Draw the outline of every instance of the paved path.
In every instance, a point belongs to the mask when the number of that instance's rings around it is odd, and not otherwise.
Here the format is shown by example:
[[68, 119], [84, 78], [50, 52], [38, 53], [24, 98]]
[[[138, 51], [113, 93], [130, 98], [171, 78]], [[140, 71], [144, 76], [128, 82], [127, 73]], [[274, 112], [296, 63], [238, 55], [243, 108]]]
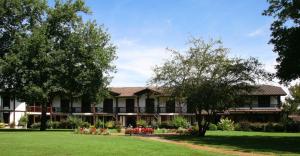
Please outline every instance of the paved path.
[[226, 149], [222, 148], [212, 147], [200, 145], [196, 145], [191, 143], [180, 141], [174, 141], [161, 138], [157, 136], [134, 136], [140, 139], [148, 140], [152, 140], [162, 142], [174, 144], [184, 146], [193, 149], [208, 151], [216, 153], [226, 154], [231, 155], [248, 156], [268, 156], [273, 155], [275, 154], [270, 154], [252, 153], [246, 152], [234, 150]]

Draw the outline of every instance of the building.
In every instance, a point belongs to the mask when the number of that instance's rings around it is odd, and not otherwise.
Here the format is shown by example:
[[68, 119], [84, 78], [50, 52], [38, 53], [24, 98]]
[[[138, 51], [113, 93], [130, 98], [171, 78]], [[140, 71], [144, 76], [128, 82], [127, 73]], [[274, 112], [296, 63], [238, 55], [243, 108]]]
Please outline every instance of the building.
[[[117, 120], [124, 126], [135, 125], [137, 118], [140, 118], [150, 122], [154, 120], [160, 122], [171, 120], [174, 116], [179, 115], [183, 116], [193, 123], [195, 120], [195, 115], [189, 107], [190, 105], [182, 104], [165, 94], [155, 88], [143, 87], [114, 87], [110, 89], [110, 97], [108, 97], [98, 104], [90, 104], [86, 99], [75, 99], [71, 107], [70, 101], [62, 96], [57, 96], [54, 98], [52, 104], [47, 105], [47, 117], [52, 120], [59, 121], [67, 118], [67, 116], [72, 115], [77, 116], [91, 123], [98, 119], [107, 121], [112, 120]], [[281, 87], [266, 85], [261, 85], [258, 89], [247, 96], [248, 102], [242, 107], [230, 109], [227, 111], [218, 115], [223, 116], [228, 116], [234, 120], [261, 121], [274, 121], [279, 120], [281, 110], [280, 106], [281, 102], [281, 96], [287, 95]], [[13, 99], [7, 96], [2, 96], [0, 102], [0, 119], [8, 124], [14, 123], [17, 125], [21, 116], [27, 114], [29, 118], [29, 125], [36, 122], [39, 122], [41, 113], [41, 106], [38, 104], [26, 104]]]

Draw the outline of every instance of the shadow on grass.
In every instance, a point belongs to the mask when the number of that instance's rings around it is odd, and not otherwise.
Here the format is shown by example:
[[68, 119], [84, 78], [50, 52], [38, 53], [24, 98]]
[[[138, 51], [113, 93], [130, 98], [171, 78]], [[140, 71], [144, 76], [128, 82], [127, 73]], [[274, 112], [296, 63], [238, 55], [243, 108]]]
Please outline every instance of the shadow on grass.
[[41, 131], [38, 129], [0, 129], [0, 132], [72, 132], [75, 130], [71, 129], [48, 129], [45, 131]]
[[300, 136], [224, 136], [214, 135], [210, 135], [202, 138], [193, 136], [164, 136], [163, 138], [170, 140], [177, 141], [185, 141], [198, 145], [210, 145], [220, 147], [228, 148], [240, 151], [251, 152], [269, 152], [276, 153], [281, 154], [279, 153], [286, 154], [284, 153], [295, 154], [300, 154]]

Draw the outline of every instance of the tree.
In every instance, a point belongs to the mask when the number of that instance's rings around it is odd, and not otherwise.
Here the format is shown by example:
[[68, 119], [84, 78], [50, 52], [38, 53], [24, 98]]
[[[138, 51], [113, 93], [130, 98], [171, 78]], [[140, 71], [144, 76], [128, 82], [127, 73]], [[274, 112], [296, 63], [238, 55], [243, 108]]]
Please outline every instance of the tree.
[[42, 15], [43, 15], [47, 6], [46, 1], [42, 0], [21, 0], [23, 1], [17, 0], [0, 0], [0, 15], [1, 19], [0, 24], [0, 57], [4, 57], [4, 54], [8, 53], [10, 49], [12, 44], [16, 43], [19, 37], [23, 37], [28, 35], [27, 31], [28, 32], [30, 32], [33, 27], [40, 23]]
[[204, 136], [210, 122], [211, 123], [218, 113], [223, 112], [242, 103], [242, 97], [254, 89], [255, 89], [256, 80], [268, 78], [270, 75], [263, 70], [261, 65], [256, 58], [245, 59], [228, 57], [228, 49], [224, 48], [221, 42], [212, 40], [207, 43], [200, 39], [193, 39], [189, 42], [191, 46], [185, 53], [181, 53], [175, 50], [171, 50], [173, 57], [161, 66], [156, 66], [154, 70], [154, 76], [151, 81], [152, 83], [157, 85], [164, 89], [172, 95], [185, 102], [193, 111], [195, 113], [199, 128], [199, 135]]
[[[47, 104], [52, 103], [52, 100], [55, 95], [66, 95], [71, 101], [75, 98], [88, 97], [91, 102], [98, 102], [106, 92], [106, 88], [110, 78], [109, 73], [115, 70], [112, 62], [115, 58], [115, 47], [110, 42], [110, 36], [100, 27], [94, 22], [84, 22], [78, 13], [88, 13], [89, 9], [85, 5], [83, 1], [79, 0], [74, 1], [70, 0], [64, 2], [57, 0], [54, 7], [46, 7], [44, 15], [39, 19], [42, 19], [39, 24], [35, 25], [31, 30], [27, 32], [28, 35], [18, 38], [18, 42], [14, 42], [10, 48], [8, 53], [1, 59], [0, 70], [0, 83], [4, 86], [13, 86], [19, 99], [27, 103], [37, 103], [42, 106], [41, 125], [41, 130], [46, 130], [46, 118]], [[14, 77], [6, 79], [5, 75], [13, 75]]]
[[285, 102], [283, 105], [283, 111], [288, 115], [295, 113], [299, 113], [300, 111], [299, 112], [300, 100], [300, 85], [299, 83], [294, 85], [290, 87], [289, 88], [290, 96], [288, 97], [286, 97]]
[[299, 54], [300, 48], [300, 43], [299, 45], [300, 37], [300, 0], [267, 0], [270, 4], [269, 8], [263, 12], [263, 15], [268, 16], [272, 16], [276, 19], [272, 24], [270, 29], [272, 31], [270, 43], [274, 45], [273, 51], [278, 53], [277, 62], [279, 63], [276, 67], [277, 71], [276, 76], [283, 82], [289, 82], [296, 79], [300, 77], [300, 52]]

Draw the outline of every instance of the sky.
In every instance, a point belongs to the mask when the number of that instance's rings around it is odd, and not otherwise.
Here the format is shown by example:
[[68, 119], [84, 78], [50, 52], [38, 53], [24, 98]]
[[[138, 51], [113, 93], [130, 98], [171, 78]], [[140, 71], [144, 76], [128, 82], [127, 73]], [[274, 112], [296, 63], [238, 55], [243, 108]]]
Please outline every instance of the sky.
[[272, 17], [262, 16], [262, 11], [268, 7], [266, 0], [220, 0], [216, 1], [208, 0], [86, 0], [86, 5], [91, 8], [92, 14], [83, 16], [84, 20], [96, 20], [98, 24], [103, 25], [111, 36], [112, 42], [118, 47], [117, 52], [118, 59], [114, 62], [117, 68], [117, 72], [113, 76], [111, 86], [145, 86], [153, 74], [152, 70], [154, 66], [162, 64], [170, 55], [166, 48], [181, 50], [188, 49], [187, 41], [192, 37], [201, 38], [205, 40], [212, 39], [221, 39], [225, 47], [230, 49], [230, 55], [245, 58], [252, 56], [257, 58], [264, 64], [266, 69], [271, 72], [275, 72], [274, 66], [276, 63], [276, 53], [272, 52], [272, 45], [268, 44], [270, 37], [270, 32], [269, 28], [272, 21]]

